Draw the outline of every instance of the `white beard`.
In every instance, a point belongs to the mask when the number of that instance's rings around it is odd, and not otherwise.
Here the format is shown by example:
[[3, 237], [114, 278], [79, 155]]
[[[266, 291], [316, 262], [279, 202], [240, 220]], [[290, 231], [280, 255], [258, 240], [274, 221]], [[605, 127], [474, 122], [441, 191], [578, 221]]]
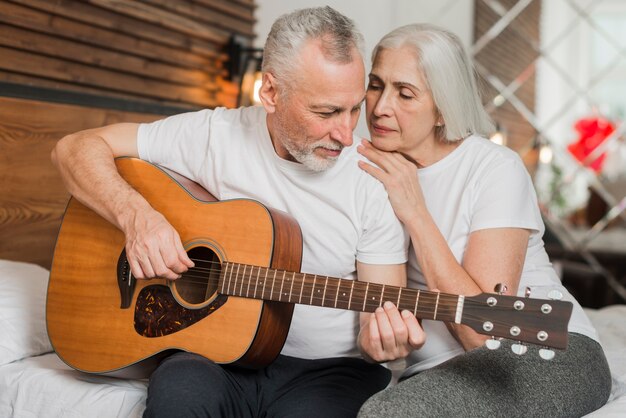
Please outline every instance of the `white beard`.
[[342, 144], [335, 143], [329, 144], [324, 141], [320, 141], [304, 146], [297, 146], [288, 140], [283, 141], [283, 145], [292, 157], [297, 161], [313, 171], [321, 172], [331, 168], [336, 162], [339, 156], [325, 158], [317, 156], [314, 152], [316, 148], [323, 147], [335, 150], [342, 150], [343, 148]]

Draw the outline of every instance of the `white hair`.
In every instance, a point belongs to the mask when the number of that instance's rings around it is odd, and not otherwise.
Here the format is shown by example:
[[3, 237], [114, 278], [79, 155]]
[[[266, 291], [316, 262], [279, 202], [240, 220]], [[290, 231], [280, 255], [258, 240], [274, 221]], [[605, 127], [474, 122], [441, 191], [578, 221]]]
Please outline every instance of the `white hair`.
[[487, 136], [493, 131], [494, 127], [481, 102], [476, 83], [473, 66], [459, 39], [455, 34], [433, 25], [425, 24], [410, 24], [396, 29], [384, 36], [375, 47], [372, 54], [372, 62], [376, 59], [378, 53], [385, 49], [395, 49], [408, 46], [414, 49], [418, 65], [430, 90], [436, 107], [444, 122], [443, 126], [437, 127], [437, 137], [442, 140], [453, 141], [459, 140], [473, 134]]
[[[353, 21], [330, 7], [322, 7], [302, 9], [283, 15], [276, 20], [272, 26], [264, 47], [262, 71], [271, 73], [278, 79], [290, 83], [296, 79], [299, 61], [298, 56], [303, 45], [310, 40], [321, 40], [322, 55], [328, 60], [338, 63], [350, 63], [356, 58], [362, 59], [364, 47], [363, 35], [357, 30]], [[354, 57], [356, 51], [362, 56]]]

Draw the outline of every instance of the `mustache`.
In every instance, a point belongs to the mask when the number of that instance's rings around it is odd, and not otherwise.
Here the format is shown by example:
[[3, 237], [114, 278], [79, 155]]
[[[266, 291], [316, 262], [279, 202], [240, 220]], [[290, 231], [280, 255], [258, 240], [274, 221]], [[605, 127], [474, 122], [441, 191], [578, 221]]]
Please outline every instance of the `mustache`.
[[338, 142], [333, 140], [332, 142], [328, 143], [324, 141], [320, 141], [313, 143], [311, 147], [312, 149], [319, 148], [324, 148], [335, 151], [341, 151], [344, 149], [344, 145]]

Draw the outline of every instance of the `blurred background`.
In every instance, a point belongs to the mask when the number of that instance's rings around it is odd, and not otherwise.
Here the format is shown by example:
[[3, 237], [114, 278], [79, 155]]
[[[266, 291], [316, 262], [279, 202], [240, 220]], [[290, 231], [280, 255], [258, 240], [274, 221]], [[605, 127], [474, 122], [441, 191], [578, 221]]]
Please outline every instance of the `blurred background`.
[[[545, 244], [564, 282], [585, 306], [594, 307], [626, 302], [626, 146], [623, 121], [626, 114], [626, 0], [371, 0], [339, 0], [323, 2], [303, 0], [0, 0], [0, 142], [20, 141], [16, 152], [0, 153], [0, 173], [15, 177], [15, 187], [0, 192], [0, 222], [23, 222], [26, 233], [30, 224], [47, 222], [61, 215], [68, 195], [55, 196], [55, 213], [26, 215], [21, 203], [26, 195], [38, 207], [31, 178], [18, 173], [30, 169], [27, 156], [32, 147], [49, 149], [66, 133], [120, 121], [146, 121], [181, 112], [210, 107], [254, 104], [263, 44], [274, 18], [295, 8], [329, 5], [355, 20], [365, 37], [367, 54], [381, 36], [397, 26], [414, 22], [429, 22], [447, 28], [461, 37], [475, 64], [486, 108], [497, 125], [491, 139], [520, 153], [535, 183], [547, 229]], [[57, 175], [51, 167], [42, 167], [38, 182], [60, 183]], [[0, 246], [13, 245], [22, 238], [4, 236], [0, 230]], [[52, 251], [28, 237], [34, 253]], [[368, 136], [362, 119], [356, 131], [359, 136]]]

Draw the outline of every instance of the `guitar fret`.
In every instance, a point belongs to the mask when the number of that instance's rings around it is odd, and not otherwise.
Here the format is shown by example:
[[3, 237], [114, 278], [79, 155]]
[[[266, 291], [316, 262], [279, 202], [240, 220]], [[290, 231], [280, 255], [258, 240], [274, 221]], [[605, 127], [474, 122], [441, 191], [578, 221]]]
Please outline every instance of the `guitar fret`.
[[[256, 298], [258, 297], [257, 292], [258, 285], [259, 279], [259, 277], [257, 277], [257, 281], [255, 282], [254, 293], [254, 297]], [[266, 268], [265, 273], [264, 280], [266, 280], [269, 268]]]
[[337, 285], [337, 290], [334, 304], [334, 308], [337, 308], [337, 303], [339, 294], [340, 286], [340, 282], [338, 282]]
[[437, 292], [437, 297], [435, 305], [434, 312], [433, 320], [436, 320], [437, 313], [439, 301], [440, 296], [440, 292]]
[[302, 298], [304, 287], [304, 277], [301, 277], [301, 286], [299, 298], [299, 302], [298, 303], [302, 304]]
[[295, 272], [292, 272], [291, 285], [289, 292], [289, 300], [287, 301], [291, 302], [291, 300], [293, 293], [293, 287], [295, 279]]
[[396, 305], [397, 308], [400, 309], [400, 301], [402, 292], [402, 288], [399, 289], [398, 297]]
[[286, 271], [283, 271], [283, 277], [281, 281], [281, 285], [279, 293], [279, 299], [277, 300], [281, 301], [282, 295], [284, 284], [286, 273]]
[[362, 311], [365, 312], [365, 304], [367, 301], [367, 292], [369, 292], [370, 288], [370, 282], [367, 282], [367, 284], [365, 287], [365, 294], [363, 297], [363, 307]]
[[269, 298], [271, 300], [273, 300], [273, 294], [275, 282], [277, 271], [275, 271], [273, 277], [271, 290]]
[[420, 289], [417, 290], [417, 295], [415, 303], [414, 314], [414, 316], [417, 316], [417, 310], [420, 294]]
[[239, 296], [243, 296], [243, 283], [244, 279], [246, 276], [246, 268], [249, 266], [245, 265], [243, 267], [243, 273], [241, 273], [241, 283], [239, 286]]
[[[267, 281], [267, 277], [263, 284], [262, 297], [263, 298], [265, 298], [265, 293]], [[275, 271], [274, 269], [274, 273], [275, 275]]]
[[351, 304], [352, 300], [353, 290], [354, 290], [355, 280], [352, 280], [350, 293], [349, 298], [348, 305], [348, 309], [350, 309]]
[[[251, 280], [249, 280], [248, 280], [246, 293], [246, 297], [249, 297], [249, 293]], [[258, 279], [258, 275], [260, 272], [260, 267], [258, 267], [257, 275], [257, 279]], [[253, 268], [251, 272], [250, 279], [251, 279], [253, 270]]]
[[385, 284], [382, 285], [380, 300], [379, 301], [379, 307], [381, 307], [383, 302], [384, 296], [384, 294]]
[[225, 269], [223, 270], [223, 274], [224, 280], [222, 280], [221, 285], [220, 293], [223, 294], [224, 294], [224, 288], [226, 276], [228, 271], [229, 263], [226, 262], [225, 265]]
[[237, 279], [239, 275], [239, 271], [241, 264], [238, 264], [237, 266], [237, 270], [235, 274], [235, 277], [233, 282], [233, 286], [232, 293], [229, 288], [229, 294], [234, 295], [235, 295], [237, 280]]
[[326, 277], [324, 286], [324, 290], [323, 292], [321, 306], [325, 306], [326, 293], [328, 281], [328, 277]]
[[[237, 273], [239, 270], [239, 264], [237, 264], [237, 271], [232, 271], [235, 269], [231, 269], [230, 272], [230, 277], [228, 281], [228, 289], [225, 290], [227, 290], [229, 295], [232, 295], [233, 293], [230, 289], [231, 282], [233, 286], [233, 290], [235, 287], [235, 282], [237, 279]], [[233, 280], [233, 273], [235, 274], [235, 278]]]
[[317, 279], [317, 275], [314, 275], [313, 285], [312, 285], [310, 301], [310, 305], [313, 305], [313, 297], [315, 289], [316, 279]]
[[[228, 288], [230, 285], [230, 276], [232, 275], [232, 271], [233, 267], [231, 263], [227, 263], [227, 264], [230, 268], [229, 272], [228, 270], [229, 277], [226, 279], [225, 277], [225, 281], [227, 281], [227, 283], [224, 283], [223, 288], [223, 294], [228, 294]], [[225, 274], [226, 276], [226, 272], [225, 270]], [[224, 289], [224, 285], [226, 286]]]

